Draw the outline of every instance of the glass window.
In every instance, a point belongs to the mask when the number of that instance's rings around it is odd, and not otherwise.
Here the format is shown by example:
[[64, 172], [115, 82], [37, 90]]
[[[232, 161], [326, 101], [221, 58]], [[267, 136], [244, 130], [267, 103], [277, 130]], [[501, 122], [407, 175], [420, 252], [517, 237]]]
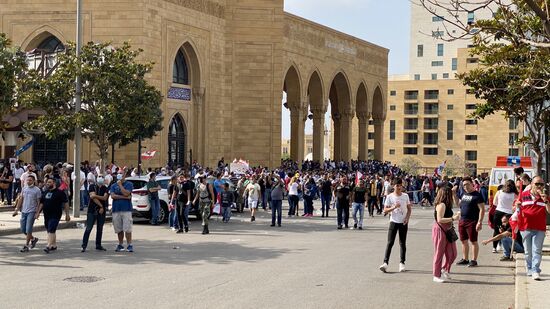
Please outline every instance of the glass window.
[[438, 155], [438, 148], [424, 148], [424, 155]]
[[444, 44], [440, 43], [438, 44], [437, 45], [437, 56], [443, 56], [444, 54]]
[[429, 115], [437, 115], [439, 112], [439, 104], [437, 103], [425, 103], [424, 106], [424, 114]]
[[519, 138], [519, 134], [517, 133], [509, 133], [509, 144], [512, 146], [516, 146], [514, 145], [518, 142]]
[[469, 24], [470, 24], [474, 23], [475, 15], [475, 13], [473, 12], [468, 12], [467, 19], [468, 17], [467, 22]]
[[448, 95], [454, 95], [454, 89], [448, 89]]
[[420, 74], [414, 74], [414, 80], [420, 80]]
[[438, 133], [424, 133], [424, 144], [427, 145], [437, 145], [438, 143]]
[[394, 120], [390, 120], [390, 140], [395, 140], [395, 138], [396, 132], [395, 134], [396, 126], [396, 121]]
[[432, 67], [436, 67], [443, 66], [443, 61], [432, 61], [431, 64]]
[[431, 74], [431, 80], [437, 80], [437, 74], [433, 73], [435, 74]]
[[469, 150], [465, 151], [465, 157], [467, 161], [476, 161], [477, 159], [477, 151], [474, 151]]
[[450, 104], [447, 105], [447, 110], [454, 110], [454, 105]]
[[515, 148], [510, 148], [509, 151], [509, 156], [519, 156], [519, 149]]
[[396, 95], [396, 91], [395, 90], [391, 90], [390, 92], [390, 96], [395, 96]]
[[477, 119], [468, 119], [465, 121], [466, 125], [477, 125]]
[[404, 129], [407, 130], [417, 130], [418, 128], [418, 118], [405, 118], [404, 125]]
[[466, 141], [477, 141], [477, 135], [466, 135], [465, 138]]
[[405, 104], [405, 115], [417, 115], [418, 113], [418, 103], [409, 103]]
[[183, 53], [180, 49], [176, 56], [173, 66], [173, 83], [177, 84], [188, 85], [189, 85], [188, 67]]
[[477, 108], [477, 104], [466, 104], [466, 110], [475, 110]]
[[453, 140], [454, 136], [454, 124], [453, 120], [447, 120], [447, 140]]
[[470, 64], [478, 63], [479, 61], [479, 59], [477, 58], [467, 58], [467, 63]]
[[519, 121], [517, 118], [511, 117], [509, 120], [509, 129], [512, 130], [516, 130], [518, 129]]
[[390, 155], [395, 155], [395, 149], [390, 149], [389, 152]]
[[368, 139], [370, 140], [374, 140], [375, 138], [375, 133], [373, 132], [369, 132], [368, 135]]
[[432, 18], [432, 22], [439, 22], [444, 20], [443, 17], [439, 16], [433, 16]]
[[437, 38], [442, 38], [444, 34], [444, 31], [432, 31], [432, 37]]
[[390, 105], [390, 111], [395, 111], [396, 110], [396, 106], [394, 105]]
[[449, 73], [443, 73], [443, 78], [445, 79], [449, 78]]
[[416, 147], [404, 147], [403, 150], [403, 154], [406, 155], [417, 155], [418, 153], [418, 148]]
[[434, 130], [438, 129], [438, 118], [425, 118], [424, 121], [424, 129], [427, 130]]
[[417, 57], [423, 57], [423, 45], [417, 45]]
[[448, 150], [447, 149], [446, 154], [449, 156], [453, 155], [453, 150]]
[[429, 100], [438, 100], [439, 90], [425, 90], [424, 95], [424, 99]]
[[405, 100], [417, 100], [418, 98], [418, 91], [416, 90], [407, 90], [409, 91], [405, 91]]
[[418, 142], [418, 134], [416, 133], [405, 133], [404, 136], [404, 144], [407, 145], [416, 145]]
[[457, 70], [457, 58], [452, 58], [452, 68], [450, 69], [454, 70], [452, 71]]

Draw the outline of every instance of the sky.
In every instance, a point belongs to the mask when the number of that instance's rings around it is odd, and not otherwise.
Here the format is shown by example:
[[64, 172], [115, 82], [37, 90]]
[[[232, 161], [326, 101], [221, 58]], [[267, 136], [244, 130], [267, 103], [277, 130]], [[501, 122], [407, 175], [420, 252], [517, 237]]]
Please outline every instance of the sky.
[[[410, 28], [410, 0], [289, 0], [285, 0], [285, 11], [357, 37], [389, 49], [389, 74], [408, 74], [408, 56]], [[282, 137], [286, 139], [290, 138], [290, 115], [288, 110], [283, 108], [283, 120]], [[306, 134], [310, 134], [312, 130], [312, 120], [307, 120], [306, 125]]]

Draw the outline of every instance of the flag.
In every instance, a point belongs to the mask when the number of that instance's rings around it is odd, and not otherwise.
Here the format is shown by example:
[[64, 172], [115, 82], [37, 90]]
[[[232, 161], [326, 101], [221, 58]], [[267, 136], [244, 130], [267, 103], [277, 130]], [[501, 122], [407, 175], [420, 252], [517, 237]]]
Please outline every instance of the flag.
[[141, 158], [144, 160], [148, 160], [153, 158], [155, 155], [157, 151], [158, 150], [149, 150], [151, 151], [147, 151], [141, 154]]
[[439, 176], [441, 176], [444, 169], [446, 165], [446, 161], [445, 160], [442, 164], [437, 167], [434, 171], [434, 175]]
[[358, 185], [360, 179], [362, 178], [363, 174], [361, 172], [357, 171], [356, 175], [356, 179], [355, 184]]
[[15, 152], [15, 157], [17, 157], [21, 155], [21, 154], [27, 150], [32, 146], [34, 142], [34, 137], [32, 140], [27, 143], [17, 150]]
[[513, 214], [509, 220], [509, 224], [512, 230], [512, 239], [516, 240], [518, 229], [519, 229], [518, 220], [519, 210]]

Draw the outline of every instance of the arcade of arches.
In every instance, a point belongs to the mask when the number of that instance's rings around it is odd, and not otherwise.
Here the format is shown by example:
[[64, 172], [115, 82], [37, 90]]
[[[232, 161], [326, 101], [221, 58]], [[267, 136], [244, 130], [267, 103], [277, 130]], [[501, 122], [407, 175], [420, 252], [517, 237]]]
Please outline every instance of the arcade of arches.
[[[286, 106], [291, 110], [292, 158], [303, 158], [305, 120], [312, 117], [314, 126], [313, 146], [314, 160], [323, 159], [325, 125], [334, 127], [333, 158], [345, 160], [358, 158], [366, 159], [368, 155], [368, 120], [374, 120], [375, 134], [374, 155], [382, 160], [383, 123], [386, 116], [387, 73], [388, 50], [381, 47], [285, 12], [283, 0], [268, 1], [256, 0], [151, 0], [135, 5], [130, 2], [114, 2], [84, 1], [83, 41], [110, 42], [115, 46], [129, 39], [134, 47], [143, 49], [142, 58], [156, 63], [147, 79], [163, 93], [164, 128], [153, 139], [142, 141], [147, 150], [157, 150], [157, 155], [145, 166], [181, 165], [195, 160], [202, 164], [212, 166], [221, 158], [244, 158], [254, 165], [277, 166], [281, 159], [282, 93], [286, 92]], [[53, 12], [50, 4], [37, 0], [22, 3], [8, 2], [0, 7], [0, 32], [5, 32], [14, 44], [26, 51], [43, 51], [46, 60], [43, 67], [55, 70], [55, 54], [63, 50], [63, 45], [75, 38], [75, 4], [69, 1], [59, 2]], [[115, 161], [130, 165], [136, 165], [139, 150], [136, 144], [123, 147], [113, 147]], [[20, 159], [27, 161], [53, 161], [61, 158], [50, 158], [39, 149], [25, 152]], [[37, 111], [19, 111], [10, 118], [14, 132]], [[81, 159], [95, 161], [97, 152], [91, 144], [84, 144]], [[63, 156], [63, 148], [72, 153], [72, 142], [56, 144], [56, 156]], [[325, 115], [330, 105], [332, 124], [325, 123]], [[27, 141], [18, 139], [13, 148], [19, 147]]]

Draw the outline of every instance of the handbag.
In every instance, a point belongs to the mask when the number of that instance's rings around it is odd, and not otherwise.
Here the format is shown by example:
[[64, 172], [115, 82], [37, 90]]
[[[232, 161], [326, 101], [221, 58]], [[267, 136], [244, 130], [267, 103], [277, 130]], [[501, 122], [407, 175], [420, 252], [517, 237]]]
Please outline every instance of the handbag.
[[452, 243], [458, 240], [459, 239], [453, 224], [449, 230], [445, 230], [436, 220], [436, 222], [443, 231], [444, 231], [448, 242]]

